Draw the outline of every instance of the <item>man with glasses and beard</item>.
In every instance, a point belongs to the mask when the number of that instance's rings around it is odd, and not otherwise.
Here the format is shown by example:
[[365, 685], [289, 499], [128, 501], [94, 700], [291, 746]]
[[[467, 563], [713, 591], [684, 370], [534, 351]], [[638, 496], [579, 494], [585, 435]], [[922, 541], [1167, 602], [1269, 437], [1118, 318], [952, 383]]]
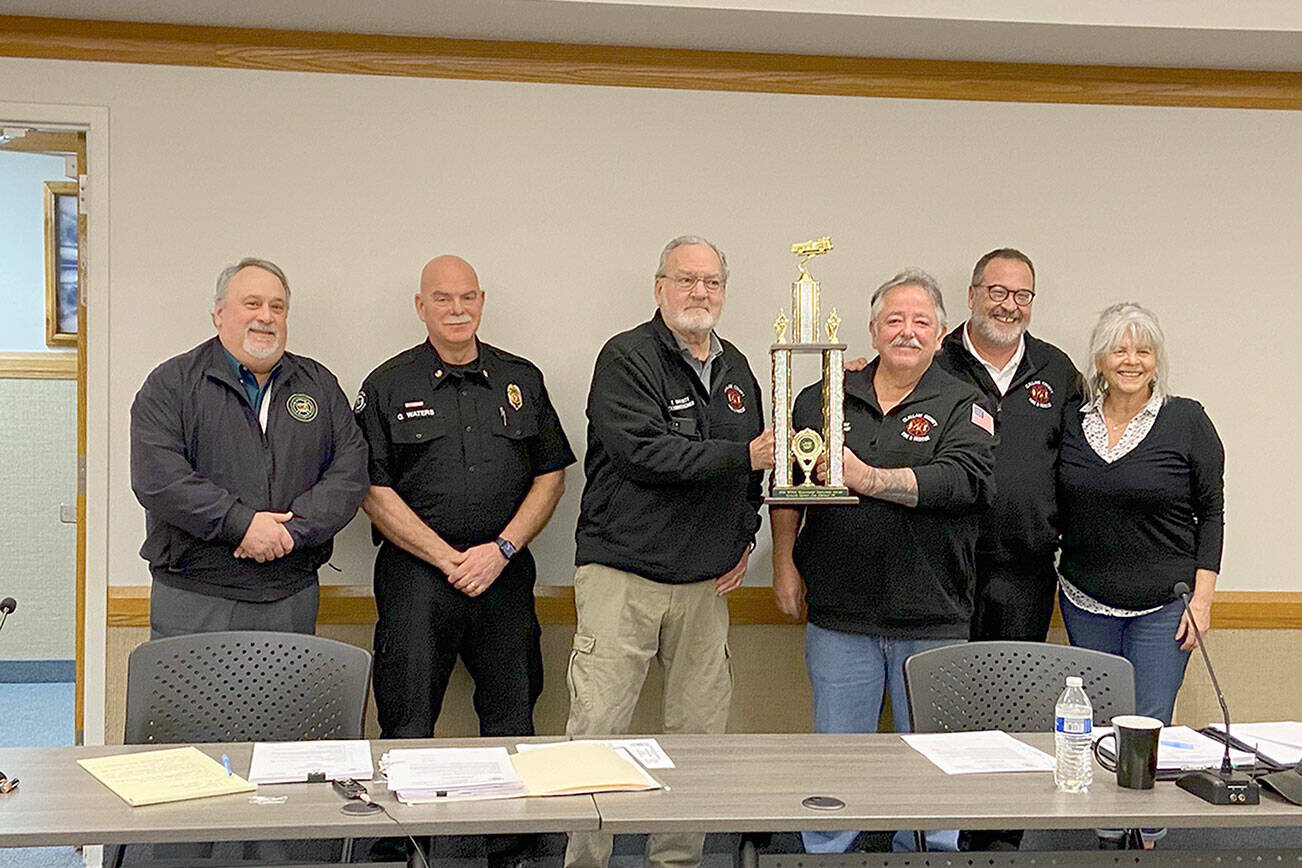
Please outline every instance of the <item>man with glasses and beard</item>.
[[333, 537], [352, 519], [367, 490], [365, 443], [335, 377], [321, 363], [285, 351], [290, 292], [282, 269], [267, 260], [247, 258], [220, 273], [211, 315], [217, 336], [155, 368], [142, 386], [131, 407], [131, 475], [133, 492], [146, 511], [146, 538], [140, 554], [148, 561], [153, 579], [150, 604], [151, 639], [200, 632], [254, 629], [314, 633], [318, 602], [317, 570], [331, 555]]
[[[713, 331], [724, 306], [728, 275], [726, 259], [715, 245], [699, 237], [681, 236], [664, 247], [653, 283], [657, 312], [651, 320], [608, 340], [597, 358], [588, 401], [588, 446], [585, 462], [586, 481], [578, 526], [574, 587], [577, 621], [568, 675], [571, 697], [567, 734], [578, 738], [626, 733], [652, 657], [664, 667], [664, 731], [714, 734], [725, 730], [733, 685], [727, 647], [729, 619], [725, 595], [742, 585], [759, 522], [762, 471], [774, 467], [772, 430], [764, 429], [759, 386], [743, 354]], [[669, 833], [648, 836], [646, 862], [655, 868], [692, 868], [700, 863], [704, 833]], [[566, 852], [565, 868], [605, 868], [613, 846], [610, 833], [573, 833]]]
[[[1028, 333], [1036, 291], [1034, 266], [1030, 258], [1015, 248], [1000, 248], [983, 255], [974, 266], [967, 299], [971, 317], [946, 337], [936, 362], [958, 378], [974, 386], [995, 409], [997, 435], [994, 500], [982, 517], [976, 555], [976, 588], [970, 639], [1042, 641], [1046, 640], [1057, 582], [1055, 558], [1059, 540], [1055, 477], [1063, 431], [1070, 414], [1078, 412], [1084, 397], [1084, 381], [1065, 352]], [[966, 850], [1017, 850], [1023, 833], [1019, 831], [963, 831], [959, 845]]]
[[1054, 559], [1058, 544], [1055, 474], [1065, 420], [1083, 403], [1083, 379], [1064, 351], [1027, 333], [1036, 294], [1034, 266], [1025, 254], [1010, 247], [987, 252], [975, 265], [967, 298], [971, 318], [948, 334], [936, 361], [950, 373], [980, 390], [994, 410], [999, 441], [996, 452], [994, 501], [984, 514], [977, 549], [977, 583], [971, 639], [1045, 641], [1057, 582]]

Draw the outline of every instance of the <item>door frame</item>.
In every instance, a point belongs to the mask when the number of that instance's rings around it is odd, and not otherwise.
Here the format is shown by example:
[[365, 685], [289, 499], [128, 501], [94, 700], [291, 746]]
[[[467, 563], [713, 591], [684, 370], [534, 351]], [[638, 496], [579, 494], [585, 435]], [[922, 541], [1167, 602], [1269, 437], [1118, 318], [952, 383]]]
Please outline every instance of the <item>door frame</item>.
[[85, 465], [78, 468], [77, 620], [77, 689], [82, 715], [76, 726], [79, 743], [97, 745], [104, 744], [106, 663], [106, 609], [108, 576], [108, 484], [113, 441], [110, 436], [108, 390], [110, 363], [108, 332], [110, 303], [109, 266], [109, 107], [0, 101], [0, 126], [28, 126], [42, 129], [80, 131], [86, 134], [86, 166], [77, 166], [82, 183], [81, 202], [87, 229], [83, 243], [84, 265], [81, 289], [85, 316], [79, 324], [85, 348], [84, 362], [78, 366], [78, 416], [85, 425]]

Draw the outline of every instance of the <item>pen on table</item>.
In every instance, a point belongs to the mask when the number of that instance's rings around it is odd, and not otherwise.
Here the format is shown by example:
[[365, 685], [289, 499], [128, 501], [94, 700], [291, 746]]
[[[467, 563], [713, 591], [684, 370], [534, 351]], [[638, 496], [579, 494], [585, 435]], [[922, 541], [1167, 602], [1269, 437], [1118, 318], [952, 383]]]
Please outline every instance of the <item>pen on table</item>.
[[229, 758], [227, 754], [223, 753], [221, 756], [221, 761], [225, 769], [227, 775], [230, 776], [233, 774], [230, 763]]
[[1196, 746], [1192, 744], [1184, 742], [1165, 740], [1161, 740], [1159, 744], [1166, 746], [1179, 749], [1193, 750]]

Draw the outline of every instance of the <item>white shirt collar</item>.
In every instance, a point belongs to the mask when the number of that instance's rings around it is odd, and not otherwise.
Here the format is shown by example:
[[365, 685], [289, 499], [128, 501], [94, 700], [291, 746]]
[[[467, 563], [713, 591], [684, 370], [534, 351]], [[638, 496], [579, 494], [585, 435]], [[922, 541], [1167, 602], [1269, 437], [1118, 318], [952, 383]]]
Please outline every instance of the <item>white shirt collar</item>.
[[968, 333], [970, 320], [961, 327], [961, 338], [965, 348], [988, 372], [995, 383], [1001, 394], [1006, 394], [1024, 356], [1026, 343], [1024, 334], [1019, 336], [1018, 347], [1009, 361], [1003, 368], [998, 368], [983, 358], [976, 350], [970, 340]]
[[[1156, 416], [1167, 399], [1160, 390], [1154, 388], [1153, 393], [1142, 409], [1136, 415], [1142, 415], [1146, 414]], [[1100, 393], [1095, 397], [1087, 402], [1079, 409], [1082, 414], [1102, 413], [1102, 404], [1106, 396], [1106, 393]]]

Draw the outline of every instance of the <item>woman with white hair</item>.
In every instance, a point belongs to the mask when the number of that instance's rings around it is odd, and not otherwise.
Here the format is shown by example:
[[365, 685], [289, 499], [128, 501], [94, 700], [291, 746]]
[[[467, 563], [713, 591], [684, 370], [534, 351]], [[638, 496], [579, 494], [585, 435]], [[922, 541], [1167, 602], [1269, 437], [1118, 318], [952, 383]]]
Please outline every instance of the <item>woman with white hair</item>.
[[1125, 656], [1136, 669], [1136, 712], [1169, 723], [1190, 652], [1198, 641], [1173, 587], [1182, 581], [1193, 588], [1190, 610], [1199, 630], [1206, 631], [1222, 552], [1224, 447], [1200, 403], [1171, 395], [1168, 389], [1164, 337], [1155, 315], [1136, 303], [1120, 303], [1103, 310], [1090, 342], [1089, 396], [1078, 417], [1069, 420], [1063, 438], [1058, 479], [1062, 546], [1059, 604], [1071, 644]]

